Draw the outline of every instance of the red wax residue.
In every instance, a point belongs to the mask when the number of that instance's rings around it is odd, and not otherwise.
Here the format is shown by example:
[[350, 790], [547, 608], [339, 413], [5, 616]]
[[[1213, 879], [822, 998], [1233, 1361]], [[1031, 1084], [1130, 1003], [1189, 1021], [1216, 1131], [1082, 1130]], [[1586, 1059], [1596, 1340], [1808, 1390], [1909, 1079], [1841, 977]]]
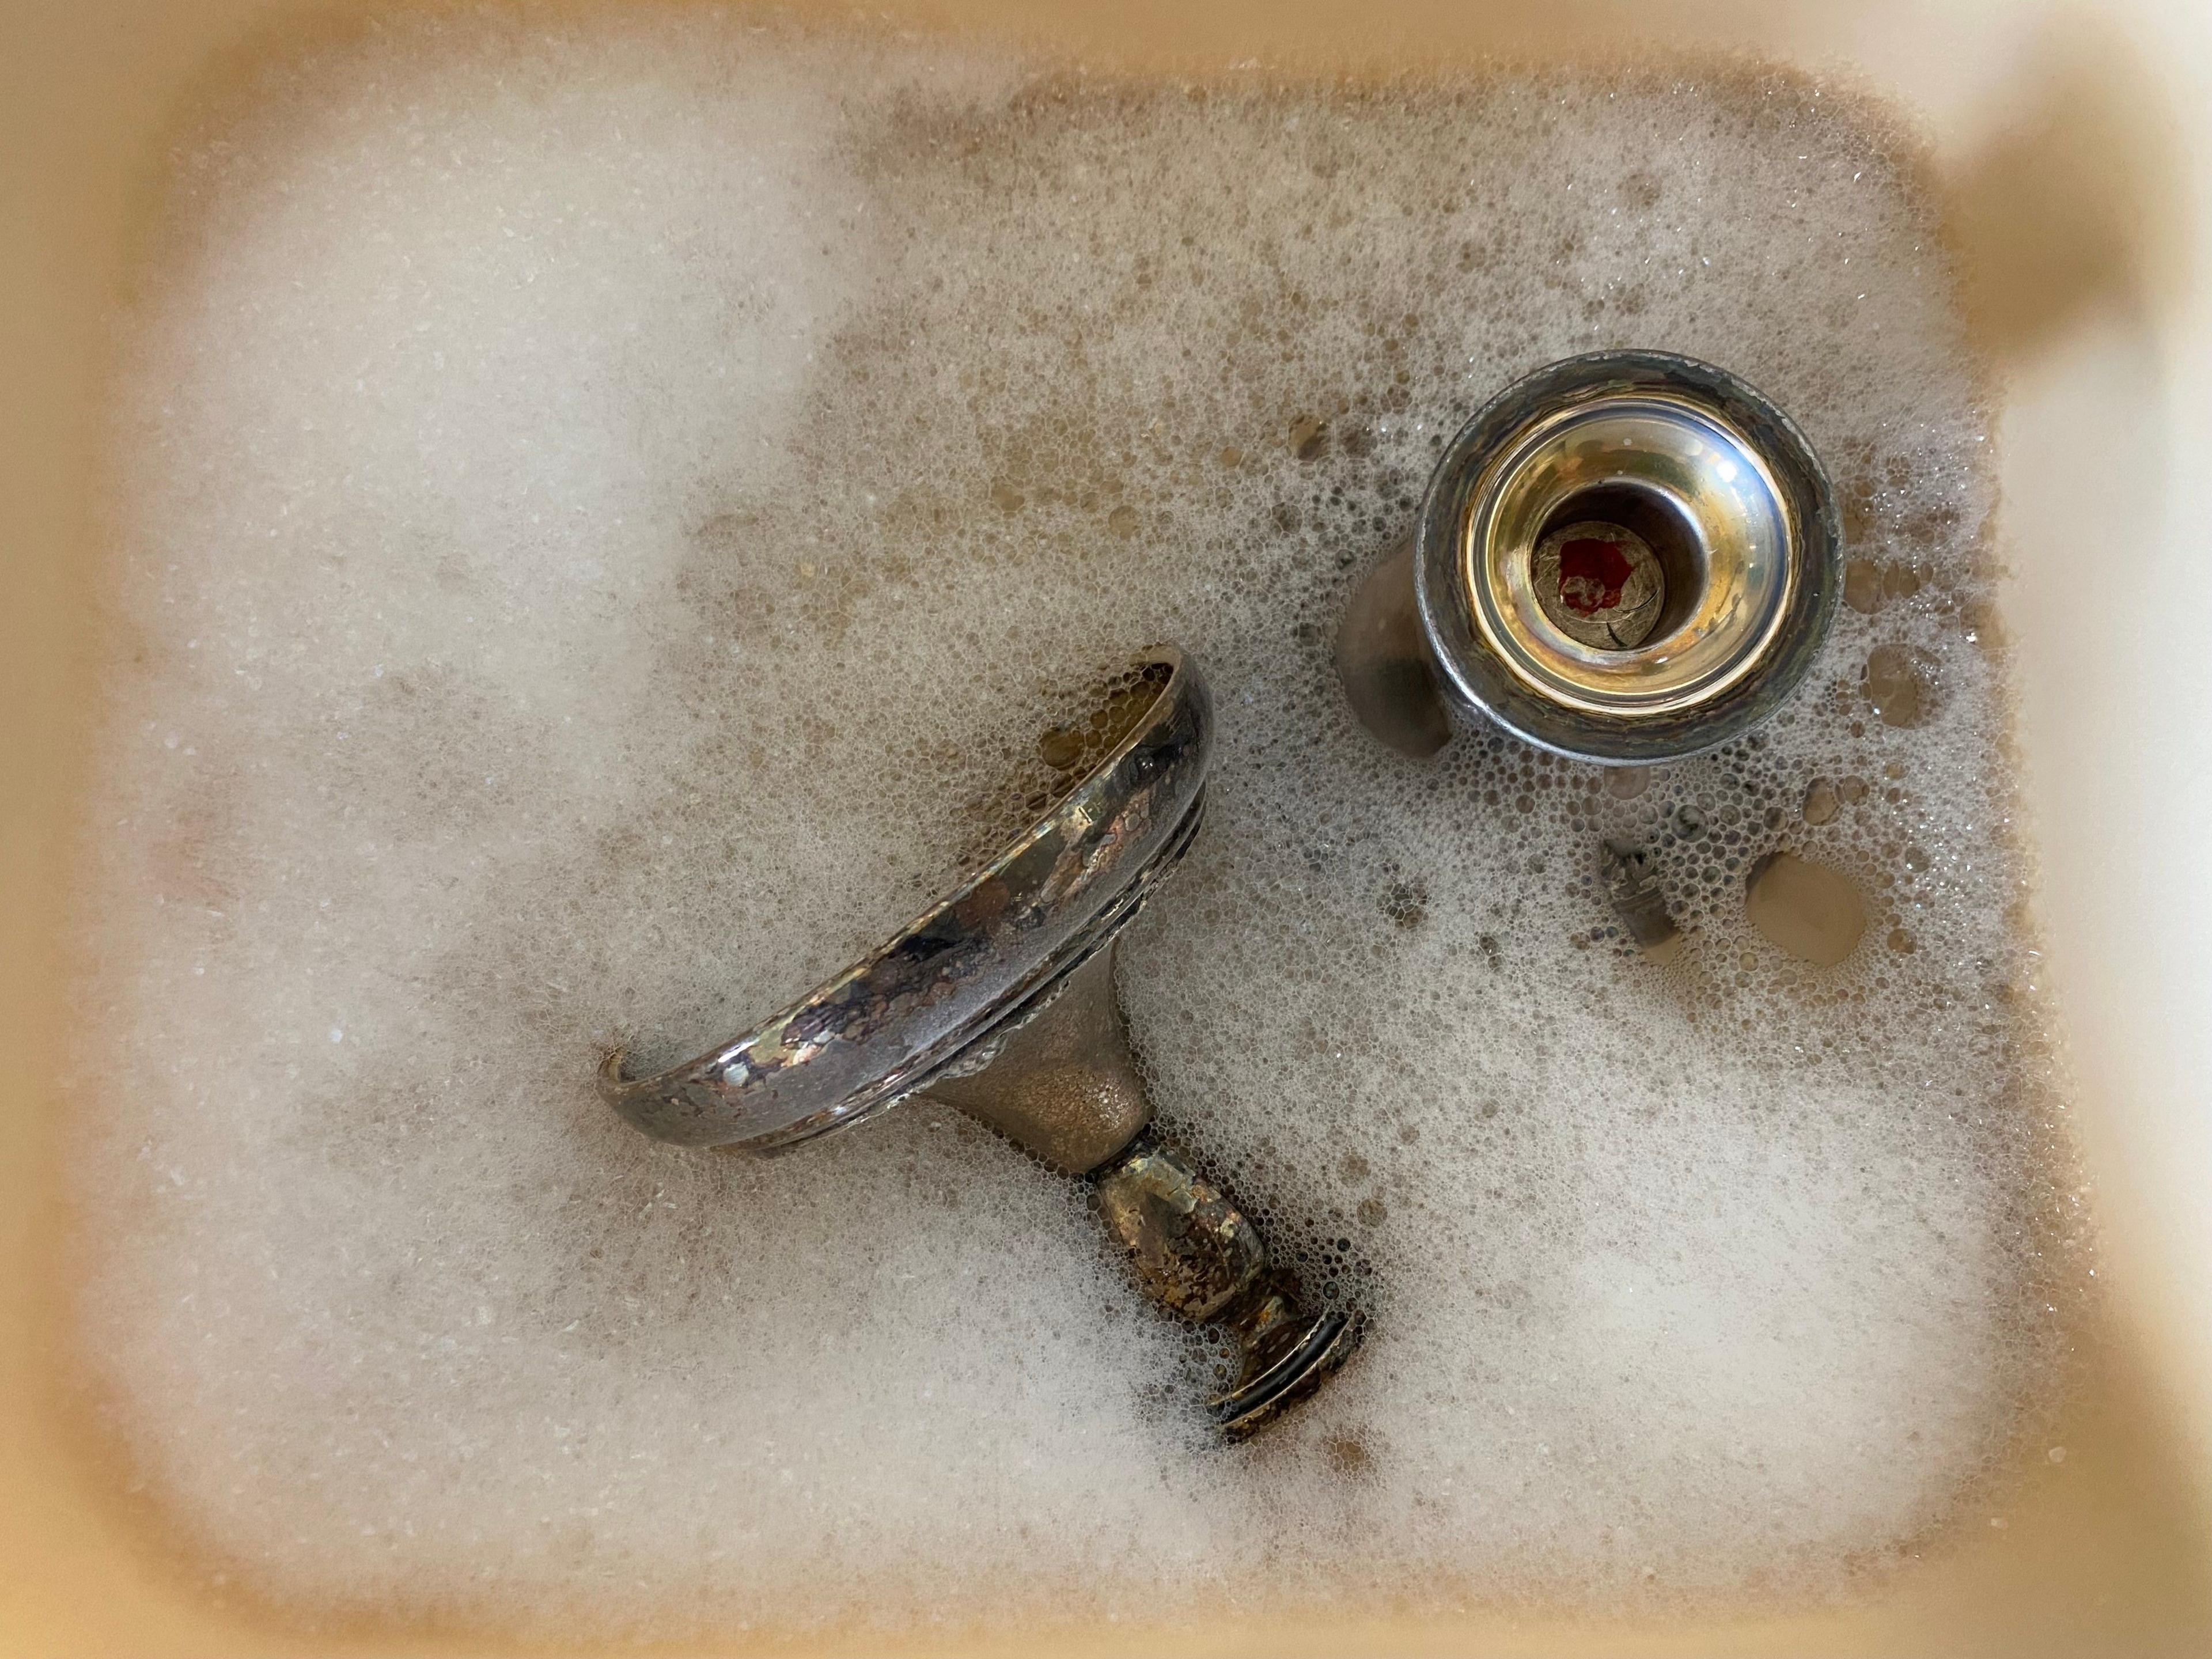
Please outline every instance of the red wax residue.
[[1615, 543], [1593, 538], [1577, 538], [1567, 541], [1560, 549], [1559, 592], [1561, 602], [1577, 614], [1587, 617], [1617, 605], [1632, 572], [1630, 562]]

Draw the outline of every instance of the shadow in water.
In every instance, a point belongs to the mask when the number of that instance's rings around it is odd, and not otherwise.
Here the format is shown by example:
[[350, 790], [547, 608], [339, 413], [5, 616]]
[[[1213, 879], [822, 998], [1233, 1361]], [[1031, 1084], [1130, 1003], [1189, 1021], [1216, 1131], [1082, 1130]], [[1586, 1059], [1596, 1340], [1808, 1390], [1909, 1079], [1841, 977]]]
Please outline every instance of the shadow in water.
[[1995, 362], [2009, 367], [2044, 354], [2094, 317], [2116, 313], [2146, 318], [2180, 287], [2183, 231], [2172, 205], [2183, 199], [2183, 171], [2157, 82], [2130, 47], [2082, 19], [2052, 27], [1998, 95], [2004, 114], [1985, 141], [1948, 172], [1948, 216], [1976, 341]]

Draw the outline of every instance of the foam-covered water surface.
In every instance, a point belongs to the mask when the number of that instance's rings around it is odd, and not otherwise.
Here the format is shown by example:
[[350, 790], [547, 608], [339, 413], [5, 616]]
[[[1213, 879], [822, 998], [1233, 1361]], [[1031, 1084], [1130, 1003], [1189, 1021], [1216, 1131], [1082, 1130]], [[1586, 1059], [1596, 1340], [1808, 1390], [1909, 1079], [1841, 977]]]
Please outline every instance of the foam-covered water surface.
[[[105, 720], [86, 846], [76, 1085], [84, 1352], [139, 1480], [220, 1576], [289, 1605], [582, 1634], [859, 1620], [1037, 1621], [1307, 1601], [1426, 1610], [1528, 1597], [1597, 1607], [1831, 1594], [1914, 1550], [1984, 1491], [2051, 1394], [2087, 1256], [2035, 1008], [1990, 603], [1990, 430], [1914, 148], [1889, 113], [1814, 82], [1743, 69], [1527, 71], [1382, 88], [1111, 82], [947, 46], [765, 29], [739, 14], [544, 32], [468, 21], [392, 26], [266, 70], [247, 107], [182, 151], [125, 359]], [[902, 922], [979, 847], [1073, 689], [1164, 638], [1204, 662], [1221, 725], [1207, 830], [1121, 949], [1120, 990], [1167, 1122], [1235, 1182], [1306, 1277], [1368, 1307], [1365, 1352], [1297, 1418], [1246, 1449], [1215, 1446], [1199, 1409], [1208, 1359], [1139, 1299], [1070, 1184], [927, 1100], [768, 1164], [656, 1146], [615, 1120], [592, 1088], [604, 1044], [672, 1061], [768, 1014]], [[1479, 403], [1544, 361], [1607, 344], [1671, 349], [1728, 365], [1793, 414], [1836, 476], [1859, 567], [1826, 655], [1773, 726], [1711, 758], [1609, 775], [1468, 729], [1428, 766], [1380, 748], [1345, 707], [1329, 651], [1351, 586], [1407, 524], [1435, 453]], [[1840, 966], [1793, 960], [1746, 920], [1746, 876], [1778, 848], [1849, 876], [1869, 926]], [[1638, 953], [1605, 900], [1605, 837], [1648, 844], [1688, 948], [1663, 968]]]

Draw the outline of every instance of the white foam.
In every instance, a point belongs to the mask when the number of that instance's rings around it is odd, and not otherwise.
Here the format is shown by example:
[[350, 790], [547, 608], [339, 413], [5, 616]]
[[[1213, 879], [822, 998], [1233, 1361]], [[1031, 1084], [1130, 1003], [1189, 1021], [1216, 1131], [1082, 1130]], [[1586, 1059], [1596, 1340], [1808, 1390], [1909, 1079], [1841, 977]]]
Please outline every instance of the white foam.
[[[414, 25], [270, 72], [254, 108], [185, 158], [123, 400], [112, 694], [88, 864], [80, 1106], [88, 1344], [133, 1460], [216, 1568], [285, 1602], [582, 1632], [877, 1618], [999, 1622], [1332, 1600], [1431, 1608], [1518, 1595], [1601, 1605], [1717, 1593], [1825, 1594], [1917, 1542], [1984, 1477], [2047, 1378], [2071, 1237], [2044, 1073], [2014, 998], [2026, 972], [1998, 666], [1972, 634], [1990, 500], [1987, 432], [1911, 155], [1879, 112], [1796, 80], [1557, 73], [1368, 93], [1097, 85], [941, 51], [673, 17], [575, 33]], [[1217, 689], [1223, 749], [1203, 841], [1122, 948], [1121, 991], [1168, 1121], [1263, 1207], [1278, 1243], [1371, 1309], [1368, 1350], [1297, 1419], [1243, 1451], [1209, 1444], [1196, 1355], [1106, 1262], [1079, 1193], [929, 1102], [763, 1166], [653, 1146], [613, 1120], [590, 1086], [598, 1044], [640, 1037], [665, 1059], [728, 1035], [835, 969], [927, 897], [1065, 690], [1159, 638], [1193, 648]], [[1919, 568], [1921, 592], [1843, 619], [1814, 681], [1765, 738], [1614, 799], [1596, 775], [1470, 732], [1426, 769], [1380, 750], [1343, 708], [1328, 651], [1350, 584], [1400, 530], [1443, 437], [1511, 376], [1573, 349], [1631, 343], [1722, 361], [1794, 413], [1845, 487], [1864, 552]], [[1792, 970], [1743, 923], [1742, 872], [1777, 844], [1846, 867], [1871, 896], [1868, 942], [1833, 973]], [[1654, 838], [1691, 957], [1662, 974], [1622, 944], [1595, 876], [1601, 834]], [[1884, 727], [1856, 688], [1867, 651], [1895, 641], [1929, 652], [1941, 693], [1923, 726]], [[1820, 829], [1796, 816], [1808, 781], [1855, 774], [1871, 793]], [[1664, 840], [1681, 802], [1713, 825], [1695, 844]], [[1304, 416], [1331, 423], [1313, 459], [1288, 441]]]

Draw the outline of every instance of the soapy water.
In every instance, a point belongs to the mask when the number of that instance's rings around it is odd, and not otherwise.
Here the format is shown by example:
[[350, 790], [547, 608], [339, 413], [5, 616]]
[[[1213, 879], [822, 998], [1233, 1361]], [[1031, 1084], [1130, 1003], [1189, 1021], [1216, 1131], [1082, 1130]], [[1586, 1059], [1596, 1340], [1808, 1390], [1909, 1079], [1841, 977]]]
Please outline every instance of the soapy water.
[[[2087, 1249], [2035, 1008], [1990, 604], [1989, 428], [1912, 148], [1885, 112], [1808, 81], [1743, 70], [1516, 73], [1375, 89], [1104, 82], [951, 49], [670, 15], [575, 32], [412, 24], [270, 71], [216, 136], [182, 152], [121, 398], [106, 714], [87, 849], [76, 1127], [87, 1366], [140, 1481], [216, 1576], [291, 1607], [591, 1635], [870, 1620], [994, 1625], [1334, 1604], [1420, 1611], [1529, 1598], [1595, 1607], [1834, 1595], [1919, 1549], [1993, 1480], [2052, 1393]], [[591, 1086], [602, 1044], [674, 1061], [779, 1008], [913, 915], [1048, 781], [1075, 691], [1160, 639], [1204, 662], [1221, 727], [1206, 830], [1121, 946], [1119, 989], [1167, 1127], [1233, 1184], [1309, 1287], [1367, 1307], [1366, 1351], [1320, 1397], [1252, 1447], [1218, 1448], [1196, 1407], [1215, 1356], [1155, 1315], [1103, 1250], [1080, 1191], [928, 1100], [768, 1164], [657, 1146], [615, 1120]], [[1571, 351], [1633, 343], [1724, 362], [1792, 412], [1837, 477], [1861, 574], [1808, 682], [1765, 731], [1698, 762], [1603, 773], [1471, 726], [1426, 765], [1377, 746], [1344, 707], [1329, 648], [1352, 586], [1404, 528], [1442, 443], [1500, 385]], [[1746, 913], [1746, 882], [1783, 854], [1851, 884], [1864, 933], [1833, 967], [1790, 954]], [[1650, 961], [1607, 903], [1604, 843], [1644, 849], [1681, 948]]]

